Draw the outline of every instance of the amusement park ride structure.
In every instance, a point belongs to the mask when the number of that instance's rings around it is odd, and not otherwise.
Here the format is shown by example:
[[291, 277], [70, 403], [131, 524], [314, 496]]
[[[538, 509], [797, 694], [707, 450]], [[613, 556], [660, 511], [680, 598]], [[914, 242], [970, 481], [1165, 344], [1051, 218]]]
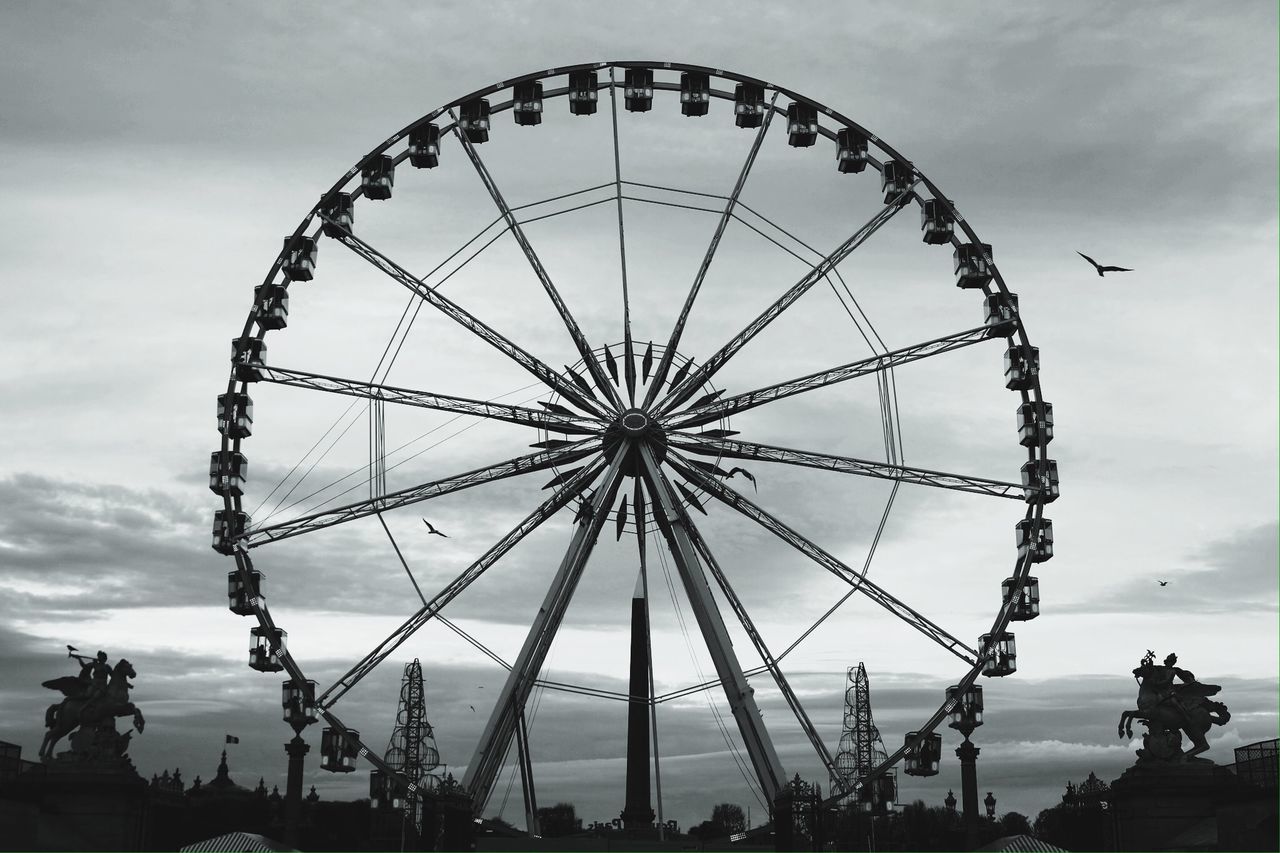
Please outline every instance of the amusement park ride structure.
[[[647, 537], [653, 533], [672, 561], [716, 671], [713, 681], [663, 697], [643, 696], [652, 710], [665, 698], [721, 685], [761, 792], [772, 801], [785, 789], [787, 779], [747, 677], [768, 672], [833, 781], [833, 800], [854, 794], [779, 666], [783, 654], [772, 653], [695, 520], [715, 502], [752, 521], [848, 586], [931, 641], [960, 663], [960, 672], [939, 707], [891, 753], [858, 748], [858, 781], [871, 784], [902, 762], [907, 774], [937, 773], [936, 726], [951, 716], [979, 676], [1005, 676], [1017, 668], [1011, 622], [1036, 618], [1040, 591], [1031, 567], [1052, 557], [1052, 525], [1042, 511], [1058, 494], [1057, 466], [1046, 451], [1053, 436], [1053, 407], [1041, 397], [1038, 349], [1030, 344], [1017, 304], [984, 244], [948, 198], [912, 162], [867, 129], [817, 101], [763, 80], [707, 67], [665, 62], [604, 62], [551, 69], [488, 86], [433, 110], [382, 142], [337, 180], [289, 236], [262, 284], [232, 349], [231, 375], [216, 404], [222, 445], [210, 458], [210, 487], [223, 501], [213, 523], [213, 548], [236, 562], [228, 577], [231, 612], [252, 618], [249, 666], [262, 672], [287, 672], [286, 691], [326, 722], [321, 767], [342, 772], [362, 758], [415, 797], [423, 785], [368, 748], [338, 716], [340, 699], [431, 620], [445, 621], [442, 610], [535, 529], [565, 509], [574, 513], [572, 537], [519, 654], [509, 669], [461, 782], [478, 814], [486, 806], [513, 737], [522, 740], [523, 710], [539, 680], [547, 654], [598, 539], [611, 520], [618, 538], [634, 533], [643, 578]], [[536, 472], [551, 472], [550, 496], [334, 682], [321, 691], [308, 678], [267, 605], [255, 549], [471, 488]], [[1014, 526], [1017, 552], [989, 629], [974, 648], [758, 503], [728, 484], [737, 461], [825, 470], [900, 484], [946, 489], [1026, 504]], [[535, 408], [344, 378], [275, 365], [267, 359], [266, 334], [288, 325], [290, 294], [315, 276], [318, 245], [324, 239], [358, 257], [532, 376], [545, 392]], [[752, 390], [731, 394], [710, 384], [731, 359], [818, 283], [842, 281], [838, 266], [913, 202], [919, 207], [924, 244], [952, 247], [954, 286], [981, 293], [982, 313], [953, 333], [890, 349], [872, 332], [870, 356]], [[684, 116], [706, 116], [712, 101], [728, 101], [736, 125], [751, 132], [750, 147], [729, 195], [712, 197], [718, 224], [665, 343], [633, 339], [623, 203], [637, 184], [623, 179], [618, 140], [619, 108], [646, 113], [668, 93], [676, 97]], [[728, 224], [749, 222], [741, 196], [769, 130], [778, 123], [793, 149], [833, 143], [838, 174], [879, 173], [883, 206], [816, 262], [743, 328], [728, 334], [723, 346], [696, 359], [681, 351], [686, 325]], [[356, 201], [390, 199], [398, 170], [439, 168], [452, 156], [476, 172], [498, 213], [499, 236], [511, 235], [570, 337], [580, 361], [561, 371], [441, 292], [435, 270], [423, 277], [406, 269], [356, 228]], [[606, 98], [612, 118], [613, 182], [549, 198], [587, 205], [616, 202], [622, 305], [621, 340], [605, 345], [588, 339], [525, 232], [536, 204], [511, 207], [479, 153], [499, 113], [510, 111], [517, 126], [535, 126], [561, 98], [573, 115], [592, 115]], [[286, 520], [253, 523], [243, 503], [248, 466], [242, 448], [253, 431], [252, 386], [282, 385], [351, 397], [370, 406], [370, 498]], [[1004, 386], [1019, 397], [1017, 435], [1026, 457], [1018, 482], [906, 466], [899, 457], [894, 368], [989, 342], [1004, 346]], [[535, 452], [401, 490], [385, 487], [385, 405], [418, 407], [538, 430]], [[730, 427], [735, 415], [860, 377], [874, 377], [880, 390], [887, 459], [880, 461], [748, 441]], [[764, 664], [746, 672], [733, 647], [712, 582]], [[523, 745], [521, 767], [532, 773]]]

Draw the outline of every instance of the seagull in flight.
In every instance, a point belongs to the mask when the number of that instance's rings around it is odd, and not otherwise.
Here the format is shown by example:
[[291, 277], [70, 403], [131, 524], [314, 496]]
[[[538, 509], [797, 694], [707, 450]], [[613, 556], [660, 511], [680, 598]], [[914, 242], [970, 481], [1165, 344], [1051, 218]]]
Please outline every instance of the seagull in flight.
[[727, 477], [731, 478], [737, 474], [740, 473], [753, 484], [753, 490], [759, 491], [758, 490], [755, 477], [745, 469], [740, 467], [734, 467], [729, 470]]
[[1077, 253], [1095, 267], [1099, 276], [1102, 277], [1105, 272], [1110, 272], [1133, 271], [1133, 270], [1116, 266], [1104, 266], [1099, 264], [1087, 255], [1077, 251]]
[[1159, 586], [1163, 587], [1167, 586], [1169, 582], [1164, 580], [1159, 580], [1157, 581], [1159, 585]]
[[474, 713], [476, 710], [474, 706], [475, 705], [469, 705], [470, 710]]
[[430, 535], [437, 535], [445, 538], [449, 538], [447, 534], [445, 534], [437, 529], [429, 522], [424, 519], [421, 519], [428, 529]]

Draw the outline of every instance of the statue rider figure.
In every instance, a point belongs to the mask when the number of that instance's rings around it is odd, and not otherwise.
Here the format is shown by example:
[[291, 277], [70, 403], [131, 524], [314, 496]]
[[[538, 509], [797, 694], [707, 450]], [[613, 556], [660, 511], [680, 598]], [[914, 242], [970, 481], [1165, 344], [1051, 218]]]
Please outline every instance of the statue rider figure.
[[1140, 667], [1134, 670], [1135, 677], [1144, 676], [1141, 683], [1144, 687], [1151, 688], [1155, 694], [1154, 699], [1148, 707], [1152, 707], [1167, 702], [1185, 715], [1186, 711], [1179, 699], [1178, 693], [1182, 685], [1175, 684], [1175, 679], [1179, 679], [1186, 684], [1196, 684], [1195, 675], [1189, 671], [1176, 666], [1178, 659], [1175, 653], [1170, 653], [1165, 659], [1162, 666], [1154, 665], [1154, 654], [1148, 651], [1148, 656], [1144, 658]]
[[81, 695], [87, 703], [105, 695], [112, 669], [107, 664], [107, 654], [100, 650], [95, 659], [75, 655], [74, 657], [81, 662], [81, 668], [78, 679], [82, 687]]

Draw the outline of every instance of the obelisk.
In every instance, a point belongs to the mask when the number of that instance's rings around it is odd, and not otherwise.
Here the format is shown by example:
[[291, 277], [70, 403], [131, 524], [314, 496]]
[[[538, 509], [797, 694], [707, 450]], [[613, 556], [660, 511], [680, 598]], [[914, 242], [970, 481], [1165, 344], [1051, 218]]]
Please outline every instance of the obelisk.
[[642, 577], [638, 577], [632, 601], [630, 663], [625, 806], [621, 814], [624, 830], [647, 830], [653, 826], [655, 815], [650, 802], [649, 749], [649, 644], [647, 610]]

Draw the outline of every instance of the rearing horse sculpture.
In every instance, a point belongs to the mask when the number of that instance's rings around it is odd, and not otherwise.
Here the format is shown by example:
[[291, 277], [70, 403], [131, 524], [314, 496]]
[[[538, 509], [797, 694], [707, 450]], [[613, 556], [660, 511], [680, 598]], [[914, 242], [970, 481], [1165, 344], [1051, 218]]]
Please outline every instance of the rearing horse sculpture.
[[134, 728], [141, 734], [145, 725], [142, 713], [129, 699], [129, 678], [136, 677], [136, 672], [127, 660], [121, 658], [114, 667], [105, 692], [100, 696], [89, 698], [79, 694], [81, 685], [77, 678], [70, 676], [43, 682], [44, 686], [64, 692], [68, 698], [49, 707], [46, 713], [46, 725], [48, 729], [39, 751], [41, 759], [52, 759], [54, 748], [60, 739], [79, 726], [86, 727], [114, 718], [132, 715]]
[[[1230, 714], [1225, 705], [1207, 698], [1220, 692], [1220, 686], [1196, 682], [1193, 674], [1176, 666], [1177, 656], [1170, 653], [1162, 666], [1154, 664], [1154, 653], [1150, 650], [1133, 673], [1140, 685], [1136, 710], [1123, 711], [1118, 728], [1119, 736], [1133, 738], [1132, 724], [1135, 719], [1147, 724], [1149, 731], [1144, 738], [1145, 753], [1139, 756], [1170, 760], [1181, 753], [1179, 732], [1185, 732], [1194, 747], [1183, 754], [1184, 759], [1193, 757], [1210, 749], [1205, 735], [1212, 725], [1222, 725], [1229, 721]], [[1175, 678], [1181, 679], [1184, 684], [1175, 684]]]

